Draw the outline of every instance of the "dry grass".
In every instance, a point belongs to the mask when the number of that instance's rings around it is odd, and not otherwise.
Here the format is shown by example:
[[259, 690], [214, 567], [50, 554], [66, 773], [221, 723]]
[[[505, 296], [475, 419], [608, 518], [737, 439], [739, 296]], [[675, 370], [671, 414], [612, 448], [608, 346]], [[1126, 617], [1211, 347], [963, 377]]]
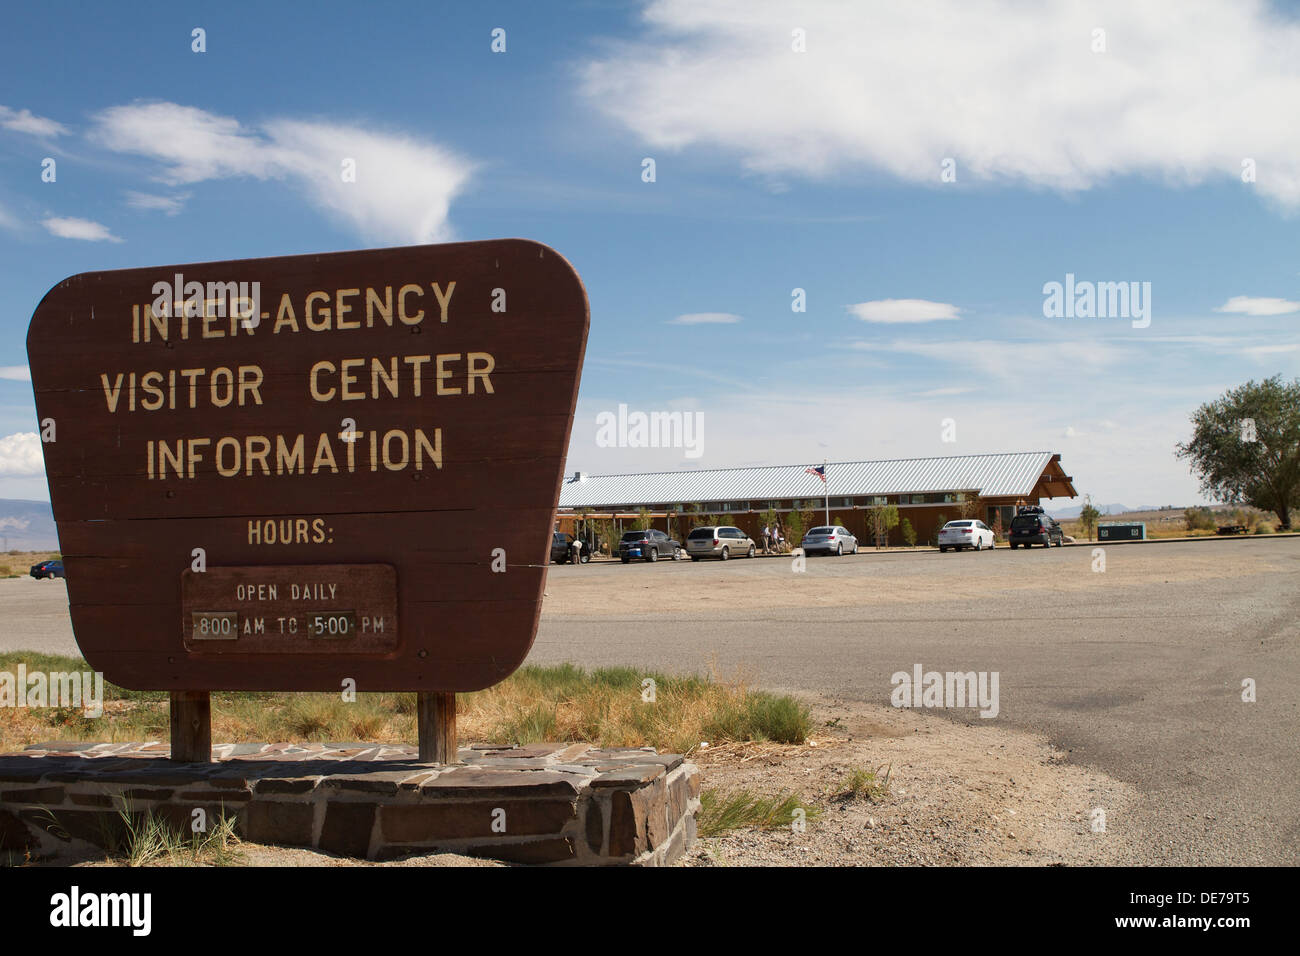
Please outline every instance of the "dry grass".
[[[1264, 512], [1254, 508], [1219, 505], [1206, 509], [1210, 518], [1204, 527], [1189, 530], [1185, 512], [1189, 509], [1151, 510], [1101, 516], [1100, 522], [1145, 522], [1148, 539], [1216, 537], [1218, 525], [1241, 524], [1248, 526], [1253, 533], [1273, 533], [1277, 518], [1270, 512]], [[1063, 530], [1078, 541], [1097, 540], [1094, 528], [1091, 540], [1083, 530], [1081, 523], [1076, 519], [1061, 521]]]
[[[458, 695], [458, 733], [464, 742], [530, 743], [545, 740], [587, 741], [604, 746], [650, 746], [684, 754], [701, 745], [743, 741], [804, 742], [811, 728], [808, 707], [791, 698], [751, 689], [743, 679], [723, 680], [714, 675], [679, 677], [619, 667], [588, 671], [568, 664], [550, 667], [526, 667], [487, 691]], [[212, 694], [212, 735], [219, 742], [285, 741], [302, 742], [353, 741], [415, 743], [415, 694], [359, 694], [353, 703], [332, 694], [216, 693]], [[169, 732], [167, 694], [152, 692], [133, 692], [105, 684], [104, 717], [90, 720], [71, 708], [0, 708], [0, 753], [51, 740], [88, 740], [112, 742], [168, 740]], [[84, 671], [88, 667], [81, 659], [21, 652], [0, 655], [0, 669], [14, 672], [21, 661], [32, 671]]]

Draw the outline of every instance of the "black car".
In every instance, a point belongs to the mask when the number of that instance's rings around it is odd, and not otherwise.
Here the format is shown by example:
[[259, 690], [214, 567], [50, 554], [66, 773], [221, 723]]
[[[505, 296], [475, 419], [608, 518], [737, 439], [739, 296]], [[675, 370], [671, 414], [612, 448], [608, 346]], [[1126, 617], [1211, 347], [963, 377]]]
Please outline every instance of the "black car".
[[[573, 559], [575, 536], [560, 532], [553, 532], [550, 553], [550, 561], [559, 564], [570, 563]], [[581, 555], [581, 563], [589, 563], [591, 556], [591, 552], [584, 541], [584, 546]]]
[[654, 529], [625, 532], [619, 543], [619, 556], [623, 563], [629, 563], [633, 557], [641, 558], [649, 562], [657, 561], [660, 556], [670, 557], [674, 560], [681, 560], [681, 544], [664, 533]]
[[1010, 546], [1013, 550], [1023, 544], [1027, 548], [1035, 544], [1041, 544], [1045, 547], [1050, 547], [1054, 544], [1059, 547], [1063, 545], [1064, 533], [1059, 523], [1040, 508], [1024, 508], [1012, 519], [1008, 536]]
[[65, 573], [63, 564], [61, 560], [47, 560], [31, 566], [30, 575], [35, 579], [39, 580], [43, 578], [65, 578]]

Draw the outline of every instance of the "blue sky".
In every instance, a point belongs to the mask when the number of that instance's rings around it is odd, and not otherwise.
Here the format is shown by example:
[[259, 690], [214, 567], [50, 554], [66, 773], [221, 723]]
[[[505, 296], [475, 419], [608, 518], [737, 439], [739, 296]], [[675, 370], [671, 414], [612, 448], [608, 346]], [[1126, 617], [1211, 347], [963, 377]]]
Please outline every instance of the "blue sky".
[[[47, 498], [23, 343], [32, 310], [52, 284], [81, 271], [517, 235], [548, 243], [570, 259], [587, 285], [593, 318], [568, 469], [599, 473], [1025, 450], [1058, 450], [1078, 488], [1102, 502], [1181, 504], [1199, 500], [1195, 480], [1172, 453], [1197, 405], [1248, 379], [1300, 375], [1300, 19], [1291, 5], [1197, 2], [1016, 5], [1008, 3], [844, 4], [666, 0], [623, 4], [132, 4], [128, 9], [49, 3], [7, 9], [0, 55], [0, 497]], [[704, 416], [704, 450], [598, 447], [596, 416], [624, 404], [635, 411], [678, 410]], [[1150, 283], [1150, 326], [1136, 329], [1127, 317], [1045, 318], [1044, 284], [1077, 281]], [[338, 185], [339, 156], [360, 156], [358, 183]], [[805, 289], [807, 312], [791, 311], [792, 289]], [[191, 51], [193, 28], [206, 30], [206, 53]], [[46, 156], [58, 163], [55, 183], [40, 179]], [[492, 52], [492, 29], [505, 29], [506, 52]], [[941, 440], [945, 418], [956, 422], [956, 442]], [[655, 159], [655, 182], [642, 181], [644, 158]]]

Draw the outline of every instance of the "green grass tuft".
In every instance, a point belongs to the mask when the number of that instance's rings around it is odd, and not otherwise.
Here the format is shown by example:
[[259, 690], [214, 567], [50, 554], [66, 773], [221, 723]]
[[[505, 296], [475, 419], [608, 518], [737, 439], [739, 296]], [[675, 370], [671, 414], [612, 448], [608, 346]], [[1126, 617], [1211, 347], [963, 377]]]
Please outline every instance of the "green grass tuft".
[[872, 802], [879, 802], [889, 795], [889, 779], [892, 768], [892, 763], [885, 771], [883, 779], [879, 778], [876, 771], [859, 768], [852, 770], [841, 783], [841, 789], [837, 796], [838, 799], [845, 800], [856, 798], [864, 798]]
[[717, 836], [734, 829], [745, 828], [773, 829], [791, 825], [796, 817], [796, 810], [802, 809], [804, 821], [811, 821], [822, 814], [818, 808], [802, 803], [797, 794], [790, 793], [779, 797], [765, 798], [744, 790], [725, 796], [713, 788], [701, 792], [701, 809], [697, 822], [699, 835], [707, 837]]

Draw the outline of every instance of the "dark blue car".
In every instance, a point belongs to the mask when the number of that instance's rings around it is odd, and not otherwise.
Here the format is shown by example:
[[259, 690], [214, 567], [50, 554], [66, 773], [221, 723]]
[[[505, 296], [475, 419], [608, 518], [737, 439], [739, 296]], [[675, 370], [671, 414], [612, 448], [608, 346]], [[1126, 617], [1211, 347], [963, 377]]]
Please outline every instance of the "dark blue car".
[[65, 573], [63, 564], [61, 560], [49, 560], [33, 565], [30, 570], [30, 573], [33, 578], [39, 580], [43, 578], [65, 578]]

